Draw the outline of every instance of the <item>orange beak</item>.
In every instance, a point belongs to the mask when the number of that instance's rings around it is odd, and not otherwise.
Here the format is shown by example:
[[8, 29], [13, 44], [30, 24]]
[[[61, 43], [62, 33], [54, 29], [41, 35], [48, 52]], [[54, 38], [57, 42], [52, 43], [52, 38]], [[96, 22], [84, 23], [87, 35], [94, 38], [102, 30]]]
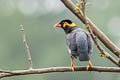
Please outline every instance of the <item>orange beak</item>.
[[61, 27], [61, 24], [56, 24], [55, 23], [54, 28], [59, 27]]

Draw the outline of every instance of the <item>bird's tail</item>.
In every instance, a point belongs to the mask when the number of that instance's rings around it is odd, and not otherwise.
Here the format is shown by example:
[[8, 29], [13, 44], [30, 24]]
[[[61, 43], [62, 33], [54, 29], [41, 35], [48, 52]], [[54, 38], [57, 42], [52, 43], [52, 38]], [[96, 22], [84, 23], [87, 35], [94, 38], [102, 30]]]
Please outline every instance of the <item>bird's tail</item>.
[[90, 60], [90, 54], [86, 54], [84, 53], [79, 55], [79, 60], [82, 61], [86, 61]]

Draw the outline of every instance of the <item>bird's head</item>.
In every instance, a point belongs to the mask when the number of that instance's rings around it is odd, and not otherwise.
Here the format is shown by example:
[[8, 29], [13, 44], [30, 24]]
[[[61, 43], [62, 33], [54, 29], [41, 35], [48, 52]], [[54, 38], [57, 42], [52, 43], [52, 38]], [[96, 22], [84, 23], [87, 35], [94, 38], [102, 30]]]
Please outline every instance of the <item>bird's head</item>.
[[67, 27], [71, 28], [76, 27], [76, 24], [70, 20], [68, 19], [64, 19], [66, 20], [63, 20], [60, 22], [54, 25], [55, 29], [57, 27], [65, 28]]
[[59, 28], [63, 28], [66, 33], [68, 33], [72, 31], [76, 26], [76, 24], [70, 20], [68, 19], [64, 19], [66, 20], [63, 20], [60, 22], [54, 25], [54, 28], [58, 27]]

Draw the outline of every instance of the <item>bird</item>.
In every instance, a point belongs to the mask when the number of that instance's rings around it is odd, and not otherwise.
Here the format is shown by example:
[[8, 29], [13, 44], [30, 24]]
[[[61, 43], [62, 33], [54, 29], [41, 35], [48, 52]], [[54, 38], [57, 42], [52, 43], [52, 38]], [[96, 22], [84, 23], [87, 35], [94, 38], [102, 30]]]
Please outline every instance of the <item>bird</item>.
[[93, 52], [93, 46], [94, 44], [92, 38], [89, 33], [89, 32], [86, 31], [78, 27], [77, 26], [74, 22], [69, 19], [65, 19], [63, 20], [58, 23], [54, 25], [54, 28], [59, 27], [57, 28], [62, 28], [64, 31], [66, 35], [66, 40], [68, 52], [71, 54], [71, 64], [72, 72], [76, 71], [75, 70], [74, 59], [80, 58], [79, 59], [79, 61], [88, 61], [88, 65], [86, 66], [86, 70], [88, 70], [91, 66], [92, 68], [92, 62], [90, 60], [91, 53]]

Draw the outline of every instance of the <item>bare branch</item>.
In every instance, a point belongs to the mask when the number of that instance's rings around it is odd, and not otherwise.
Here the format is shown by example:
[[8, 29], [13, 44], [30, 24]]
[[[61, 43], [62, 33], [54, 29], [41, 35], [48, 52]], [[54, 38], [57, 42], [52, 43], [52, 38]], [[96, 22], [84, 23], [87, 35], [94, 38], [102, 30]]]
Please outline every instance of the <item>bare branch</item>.
[[[9, 71], [8, 73], [4, 72], [1, 73], [1, 70], [0, 73], [0, 78], [8, 77], [13, 76], [23, 75], [36, 74], [50, 73], [55, 72], [72, 72], [72, 71], [71, 67], [50, 67], [52, 68], [47, 68], [37, 69], [27, 70], [23, 70]], [[114, 67], [106, 67], [92, 66], [94, 67], [90, 67], [89, 70], [90, 71], [103, 72], [120, 72], [120, 68]], [[86, 68], [87, 67], [75, 67], [75, 71], [87, 71]]]
[[[100, 39], [107, 48], [117, 56], [120, 58], [120, 49], [111, 41], [109, 39], [103, 32], [99, 30], [93, 22], [87, 17], [88, 25], [89, 23], [90, 27], [95, 35]], [[71, 12], [75, 14], [85, 25], [86, 23], [86, 21], [85, 17], [81, 16], [78, 12], [76, 12], [75, 8], [76, 10], [76, 6], [69, 0], [61, 0], [67, 8], [71, 10]]]
[[32, 69], [32, 61], [30, 53], [29, 47], [27, 43], [24, 31], [23, 25], [20, 25], [20, 26], [22, 33], [23, 40], [25, 48], [26, 48], [26, 52], [28, 59], [29, 65], [29, 69]]
[[93, 40], [96, 45], [96, 46], [99, 50], [102, 57], [104, 57], [108, 59], [118, 66], [119, 67], [120, 67], [120, 63], [113, 57], [102, 48], [102, 47], [98, 42], [96, 36], [95, 36], [90, 28], [89, 24], [85, 24], [85, 25], [89, 32]]

